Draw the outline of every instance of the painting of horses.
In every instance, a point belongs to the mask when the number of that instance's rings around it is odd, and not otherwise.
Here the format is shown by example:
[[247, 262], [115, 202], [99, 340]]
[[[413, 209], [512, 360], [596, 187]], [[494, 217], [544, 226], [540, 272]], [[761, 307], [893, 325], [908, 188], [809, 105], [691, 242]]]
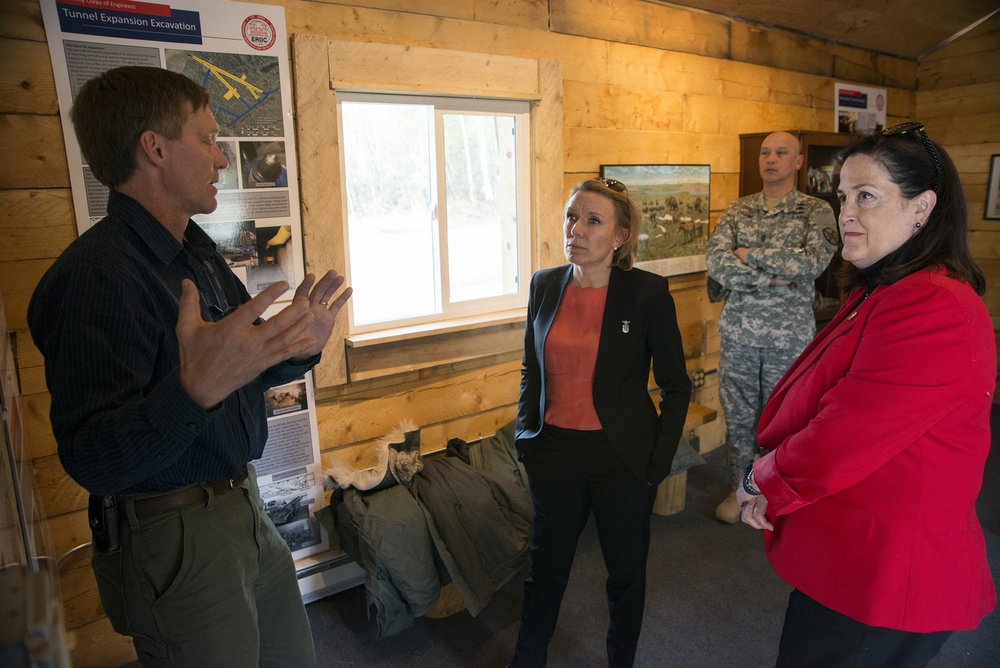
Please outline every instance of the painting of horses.
[[629, 196], [643, 216], [639, 231], [639, 246], [637, 266], [665, 275], [671, 275], [705, 270], [706, 243], [709, 232], [710, 186], [710, 164], [663, 164], [659, 165], [601, 165], [601, 177], [618, 180], [627, 187]]

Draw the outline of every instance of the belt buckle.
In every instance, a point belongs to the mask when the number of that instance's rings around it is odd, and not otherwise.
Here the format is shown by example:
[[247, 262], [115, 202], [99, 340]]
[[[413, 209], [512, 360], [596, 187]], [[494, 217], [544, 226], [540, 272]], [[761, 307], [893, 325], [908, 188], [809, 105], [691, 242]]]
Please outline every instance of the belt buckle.
[[229, 488], [233, 489], [239, 486], [241, 482], [239, 479], [244, 470], [242, 467], [233, 478], [228, 479]]

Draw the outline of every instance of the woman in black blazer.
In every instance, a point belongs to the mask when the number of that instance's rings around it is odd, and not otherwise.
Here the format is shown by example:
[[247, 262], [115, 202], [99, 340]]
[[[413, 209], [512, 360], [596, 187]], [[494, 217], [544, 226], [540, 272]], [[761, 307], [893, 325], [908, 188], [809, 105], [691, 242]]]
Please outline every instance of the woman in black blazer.
[[[526, 581], [521, 625], [512, 667], [544, 666], [580, 533], [593, 512], [608, 573], [607, 586], [610, 614], [607, 647], [609, 666], [633, 666], [642, 621], [651, 511], [656, 488], [669, 471], [682, 432], [691, 392], [674, 306], [666, 278], [633, 267], [642, 217], [622, 183], [609, 179], [592, 179], [573, 186], [564, 216], [565, 253], [570, 265], [538, 271], [532, 278], [527, 316], [521, 385], [516, 427], [516, 445], [528, 475], [533, 504], [531, 567]], [[650, 361], [661, 398], [659, 415], [648, 391]]]

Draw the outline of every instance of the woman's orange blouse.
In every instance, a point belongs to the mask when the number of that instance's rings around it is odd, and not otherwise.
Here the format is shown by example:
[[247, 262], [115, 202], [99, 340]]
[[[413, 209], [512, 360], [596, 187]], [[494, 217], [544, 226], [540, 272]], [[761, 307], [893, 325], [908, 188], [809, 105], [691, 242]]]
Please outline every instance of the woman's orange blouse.
[[559, 427], [584, 431], [601, 430], [602, 426], [593, 404], [593, 381], [603, 316], [608, 290], [607, 286], [596, 288], [583, 288], [567, 286], [554, 321], [545, 342], [545, 379], [546, 397], [545, 422]]

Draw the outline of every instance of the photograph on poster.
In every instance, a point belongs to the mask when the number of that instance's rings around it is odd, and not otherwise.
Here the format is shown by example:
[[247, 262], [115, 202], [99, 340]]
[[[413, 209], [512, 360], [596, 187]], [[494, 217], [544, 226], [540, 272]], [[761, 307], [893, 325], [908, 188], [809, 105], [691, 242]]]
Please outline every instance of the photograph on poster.
[[639, 209], [643, 217], [639, 232], [638, 266], [667, 276], [706, 269], [704, 259], [709, 228], [710, 192], [710, 164], [662, 164], [658, 165], [601, 165], [601, 176], [618, 180], [627, 186], [629, 196]]
[[258, 265], [248, 276], [248, 290], [253, 294], [265, 289], [275, 282], [284, 280], [292, 283], [292, 259], [291, 228], [286, 225], [271, 227], [256, 227], [256, 236], [258, 259]]
[[321, 543], [320, 523], [315, 516], [308, 516], [296, 521], [280, 525], [276, 524], [276, 528], [288, 546], [291, 552], [296, 553]]
[[254, 220], [239, 220], [228, 222], [201, 221], [200, 226], [216, 242], [218, 250], [252, 295], [256, 294], [277, 281], [291, 281], [293, 264], [290, 226], [286, 225], [257, 227]]
[[283, 498], [267, 500], [265, 503], [265, 511], [276, 526], [288, 524], [304, 519], [308, 514], [308, 508], [309, 502], [303, 495], [299, 494]]
[[284, 135], [278, 58], [273, 57], [235, 53], [205, 52], [165, 49], [164, 54], [167, 69], [183, 74], [203, 86], [210, 94], [213, 113], [220, 127], [219, 135], [225, 137], [276, 137]]
[[258, 258], [255, 225], [254, 221], [245, 221], [238, 221], [204, 223], [200, 225], [216, 244], [217, 250], [234, 270], [238, 268], [249, 269], [258, 265]]
[[280, 499], [265, 501], [265, 511], [289, 547], [292, 553], [316, 544], [321, 540], [318, 521], [311, 517], [309, 506], [315, 502], [311, 497], [303, 494]]
[[240, 152], [242, 163], [243, 188], [288, 187], [287, 160], [283, 141], [262, 142], [256, 141], [241, 141], [240, 146]]
[[984, 218], [989, 219], [1000, 219], [1000, 154], [993, 154], [991, 158], [984, 213]]
[[306, 387], [304, 380], [271, 388], [265, 391], [265, 405], [268, 418], [300, 411], [307, 410], [308, 406]]

